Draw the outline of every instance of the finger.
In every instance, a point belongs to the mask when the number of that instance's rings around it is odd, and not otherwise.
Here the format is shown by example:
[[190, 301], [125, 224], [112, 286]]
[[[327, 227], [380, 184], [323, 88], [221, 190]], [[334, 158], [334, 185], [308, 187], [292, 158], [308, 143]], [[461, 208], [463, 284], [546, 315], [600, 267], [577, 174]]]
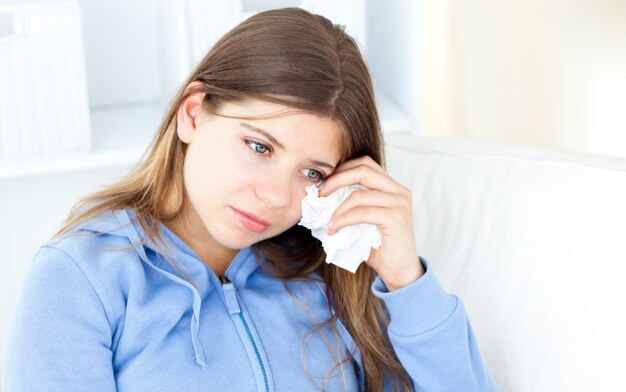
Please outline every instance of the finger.
[[326, 196], [332, 193], [339, 188], [355, 184], [360, 184], [369, 189], [401, 194], [404, 193], [403, 187], [390, 177], [387, 173], [377, 171], [368, 166], [360, 165], [352, 169], [333, 174], [327, 178], [321, 186], [319, 196]]
[[360, 206], [370, 206], [392, 208], [403, 208], [407, 207], [405, 198], [399, 195], [373, 190], [356, 190], [351, 193], [337, 208], [333, 213], [331, 220], [336, 216], [338, 216], [353, 208]]
[[381, 173], [386, 173], [384, 169], [368, 155], [365, 155], [358, 158], [351, 159], [343, 163], [336, 168], [330, 176], [324, 179], [316, 184], [316, 185], [320, 191], [323, 187], [322, 186], [329, 178], [338, 173], [348, 170], [352, 169], [358, 166], [366, 166], [372, 169]]
[[344, 227], [364, 223], [376, 225], [381, 231], [390, 226], [391, 223], [400, 218], [397, 210], [384, 207], [358, 206], [334, 218], [331, 225], [327, 226], [327, 233], [332, 235]]

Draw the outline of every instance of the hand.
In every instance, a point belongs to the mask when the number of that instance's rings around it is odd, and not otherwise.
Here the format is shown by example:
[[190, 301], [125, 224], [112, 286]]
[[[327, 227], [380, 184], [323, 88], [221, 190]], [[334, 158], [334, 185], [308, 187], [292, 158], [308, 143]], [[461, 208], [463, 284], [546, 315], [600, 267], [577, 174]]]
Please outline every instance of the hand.
[[327, 178], [319, 190], [319, 196], [328, 196], [339, 188], [355, 184], [360, 184], [369, 189], [353, 191], [339, 206], [334, 212], [327, 233], [333, 234], [343, 227], [363, 223], [375, 224], [381, 232], [382, 241], [380, 249], [373, 248], [366, 263], [375, 270], [391, 291], [404, 287], [418, 279], [425, 273], [416, 250], [412, 216], [412, 195], [410, 190], [397, 182], [387, 174], [385, 170], [367, 155], [346, 162], [337, 168], [333, 174]]

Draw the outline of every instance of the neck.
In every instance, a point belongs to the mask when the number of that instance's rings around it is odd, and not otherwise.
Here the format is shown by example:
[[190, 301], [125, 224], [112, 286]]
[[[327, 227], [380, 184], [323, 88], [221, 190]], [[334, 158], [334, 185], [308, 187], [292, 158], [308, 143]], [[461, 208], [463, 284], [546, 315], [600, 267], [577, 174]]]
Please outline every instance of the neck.
[[230, 249], [217, 242], [209, 233], [197, 214], [184, 212], [173, 219], [163, 224], [179, 237], [182, 241], [186, 243], [203, 262], [208, 267], [218, 276], [222, 276], [232, 261], [239, 251], [238, 249]]

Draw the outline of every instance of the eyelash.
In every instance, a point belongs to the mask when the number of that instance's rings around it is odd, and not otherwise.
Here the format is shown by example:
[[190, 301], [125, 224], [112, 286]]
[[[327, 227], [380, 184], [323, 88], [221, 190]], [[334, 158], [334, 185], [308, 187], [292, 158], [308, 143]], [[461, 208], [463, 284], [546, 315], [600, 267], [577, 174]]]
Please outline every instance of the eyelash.
[[[271, 153], [272, 151], [270, 147], [264, 144], [255, 141], [249, 140], [245, 140], [246, 145], [248, 146], [255, 155], [262, 155], [267, 156], [266, 153], [267, 152]], [[326, 179], [326, 177], [323, 172], [317, 170], [311, 169], [307, 169], [318, 173], [318, 179], [313, 179], [307, 176], [307, 180], [312, 182], [317, 183]], [[264, 148], [265, 152], [258, 152], [255, 146], [260, 146]]]

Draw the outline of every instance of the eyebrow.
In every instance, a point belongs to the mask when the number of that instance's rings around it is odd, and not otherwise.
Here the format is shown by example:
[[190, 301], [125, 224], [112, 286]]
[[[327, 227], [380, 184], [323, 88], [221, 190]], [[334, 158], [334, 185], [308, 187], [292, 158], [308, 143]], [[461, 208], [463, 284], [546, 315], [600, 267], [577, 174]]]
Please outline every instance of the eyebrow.
[[[241, 125], [256, 133], [260, 134], [264, 136], [281, 149], [286, 150], [286, 148], [279, 142], [268, 132], [245, 122], [241, 121], [240, 122]], [[335, 171], [335, 166], [329, 164], [324, 162], [318, 161], [311, 161], [312, 164], [329, 168], [331, 171]]]
[[259, 128], [256, 127], [250, 124], [240, 121], [240, 124], [252, 131], [261, 134], [271, 141], [272, 143], [276, 145], [280, 148], [284, 150], [286, 150], [286, 148], [279, 142], [268, 132]]

